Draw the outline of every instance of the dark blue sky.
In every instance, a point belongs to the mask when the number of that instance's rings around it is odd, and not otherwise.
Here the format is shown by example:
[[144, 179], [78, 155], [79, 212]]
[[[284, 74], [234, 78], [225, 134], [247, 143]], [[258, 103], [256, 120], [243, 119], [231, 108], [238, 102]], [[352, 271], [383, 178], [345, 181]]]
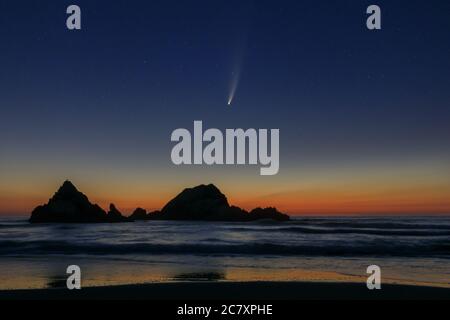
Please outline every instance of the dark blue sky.
[[[193, 120], [203, 120], [206, 127], [229, 128], [281, 128], [281, 167], [294, 171], [301, 168], [332, 169], [338, 164], [370, 167], [377, 163], [384, 167], [402, 166], [406, 162], [450, 162], [450, 2], [442, 0], [424, 1], [104, 1], [1, 1], [0, 5], [0, 154], [3, 158], [2, 169], [10, 179], [19, 179], [19, 174], [31, 170], [44, 174], [82, 176], [84, 171], [103, 172], [105, 177], [118, 174], [136, 177], [155, 168], [174, 175], [170, 160], [170, 132], [179, 127], [191, 128]], [[82, 8], [82, 31], [70, 31], [65, 28], [66, 6], [76, 4]], [[365, 10], [369, 4], [378, 4], [382, 10], [382, 31], [367, 31]], [[240, 80], [232, 107], [226, 107], [232, 74], [237, 68], [240, 72]], [[208, 177], [214, 180], [216, 172], [208, 172]], [[222, 168], [217, 168], [219, 181]]]

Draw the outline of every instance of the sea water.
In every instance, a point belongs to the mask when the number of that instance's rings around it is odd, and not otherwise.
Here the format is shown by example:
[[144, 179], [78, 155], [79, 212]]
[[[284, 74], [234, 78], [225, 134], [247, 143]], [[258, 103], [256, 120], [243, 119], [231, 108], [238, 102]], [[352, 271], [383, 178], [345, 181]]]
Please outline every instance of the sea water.
[[0, 219], [0, 289], [57, 287], [65, 286], [66, 268], [70, 265], [79, 265], [82, 271], [82, 286], [88, 286], [183, 281], [324, 281], [365, 282], [367, 266], [375, 264], [381, 267], [383, 283], [403, 283], [450, 287], [450, 217], [391, 217], [351, 218], [345, 217], [295, 218], [288, 222], [279, 223], [267, 221], [244, 223], [172, 221], [146, 221], [130, 223], [104, 224], [30, 224], [25, 217], [4, 218]]

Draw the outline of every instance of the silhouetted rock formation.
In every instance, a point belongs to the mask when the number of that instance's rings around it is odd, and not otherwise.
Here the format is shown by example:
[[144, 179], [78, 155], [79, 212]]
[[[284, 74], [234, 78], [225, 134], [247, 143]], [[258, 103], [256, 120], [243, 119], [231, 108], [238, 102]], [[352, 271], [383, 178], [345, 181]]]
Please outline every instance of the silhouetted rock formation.
[[276, 208], [272, 207], [267, 207], [269, 208], [256, 208], [250, 211], [249, 215], [255, 220], [268, 219], [270, 219], [280, 221], [286, 221], [290, 219], [289, 216], [278, 211]]
[[148, 212], [146, 220], [147, 218], [147, 220], [151, 220], [157, 218], [158, 218], [161, 212], [159, 210], [155, 210], [157, 211]]
[[234, 206], [230, 206], [227, 199], [215, 185], [211, 184], [209, 185], [202, 185], [184, 190], [172, 200], [167, 203], [159, 213], [155, 213], [149, 216], [150, 219], [173, 220], [195, 220], [218, 221], [250, 221], [262, 219], [270, 219], [280, 221], [290, 220], [288, 216], [279, 212], [274, 208], [268, 208], [264, 209], [258, 208], [253, 210], [249, 213], [242, 209]]
[[123, 216], [120, 211], [116, 208], [114, 204], [110, 204], [110, 208], [107, 214], [107, 218], [108, 222], [121, 222], [128, 221], [129, 219]]
[[106, 212], [96, 204], [91, 204], [86, 196], [77, 190], [75, 186], [69, 181], [65, 181], [63, 184], [50, 200], [49, 200], [47, 204], [36, 207], [33, 211], [29, 221], [34, 223], [41, 222], [61, 222], [65, 223], [69, 222], [76, 223], [101, 222], [106, 222], [107, 220]]
[[121, 222], [137, 220], [192, 220], [215, 221], [251, 221], [263, 219], [269, 219], [279, 221], [289, 220], [289, 216], [279, 212], [274, 208], [256, 208], [249, 212], [234, 206], [230, 206], [226, 197], [215, 185], [202, 185], [184, 190], [164, 206], [161, 211], [156, 211], [148, 213], [142, 208], [137, 208], [129, 218], [123, 216], [113, 203], [107, 213], [96, 204], [91, 204], [86, 196], [77, 190], [70, 181], [65, 181], [47, 204], [36, 207], [33, 211], [30, 219], [32, 223], [44, 222], [73, 223], [116, 222]]
[[129, 216], [130, 219], [135, 220], [147, 220], [148, 218], [146, 210], [141, 208], [136, 208], [133, 213]]

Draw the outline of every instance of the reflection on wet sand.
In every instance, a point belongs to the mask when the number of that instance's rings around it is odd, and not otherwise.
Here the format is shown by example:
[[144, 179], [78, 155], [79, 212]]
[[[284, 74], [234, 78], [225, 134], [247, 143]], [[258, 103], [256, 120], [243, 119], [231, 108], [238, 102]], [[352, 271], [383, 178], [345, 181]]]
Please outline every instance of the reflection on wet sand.
[[178, 281], [213, 281], [226, 280], [226, 277], [224, 272], [196, 272], [192, 273], [184, 273], [178, 274], [173, 277], [173, 280]]

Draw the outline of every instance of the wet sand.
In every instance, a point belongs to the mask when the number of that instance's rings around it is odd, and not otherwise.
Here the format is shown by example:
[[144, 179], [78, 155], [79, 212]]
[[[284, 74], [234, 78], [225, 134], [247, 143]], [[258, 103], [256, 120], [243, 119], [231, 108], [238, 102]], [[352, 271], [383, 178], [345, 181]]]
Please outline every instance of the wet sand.
[[172, 283], [157, 283], [134, 285], [127, 285], [104, 287], [87, 287], [80, 290], [70, 290], [63, 288], [12, 290], [0, 291], [0, 300], [65, 300], [69, 299], [88, 300], [214, 300], [412, 300], [450, 300], [450, 288], [445, 288], [405, 285], [388, 284], [382, 285], [382, 290], [368, 290], [365, 283], [313, 282], [174, 282]]

